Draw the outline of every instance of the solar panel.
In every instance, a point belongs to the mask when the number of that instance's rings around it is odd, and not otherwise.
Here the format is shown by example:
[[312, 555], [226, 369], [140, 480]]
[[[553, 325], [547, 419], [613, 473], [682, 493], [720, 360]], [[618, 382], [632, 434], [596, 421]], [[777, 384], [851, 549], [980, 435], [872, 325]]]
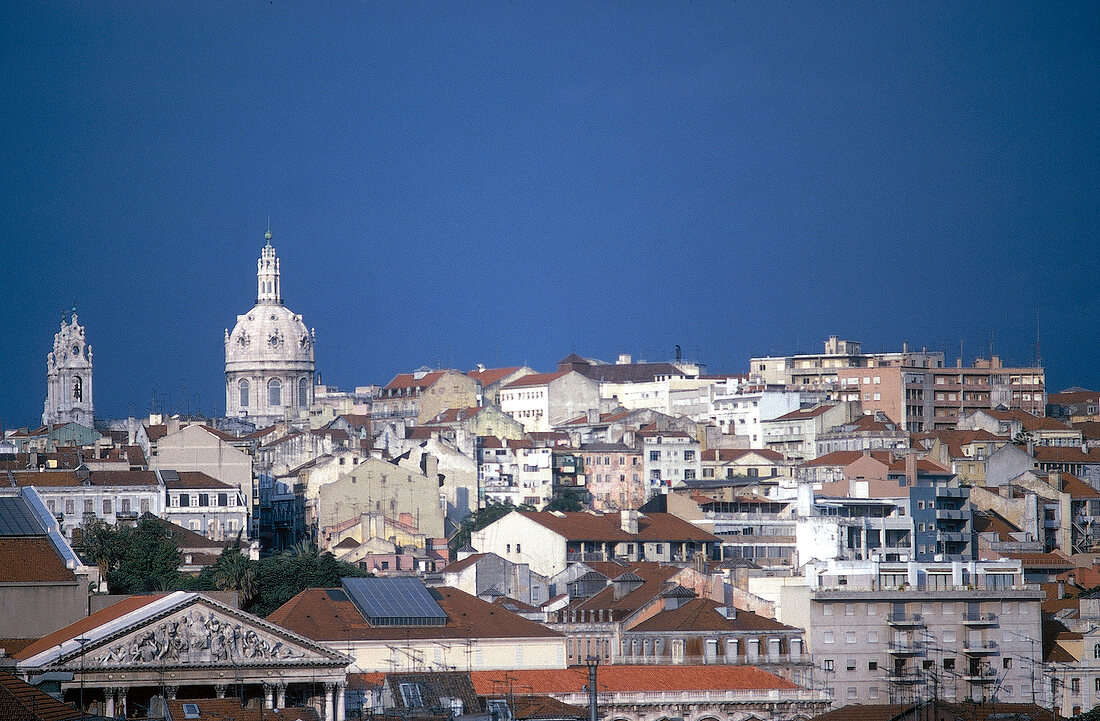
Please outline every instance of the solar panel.
[[382, 577], [378, 578], [342, 578], [344, 591], [371, 625], [383, 626], [402, 625], [445, 625], [447, 616], [420, 579], [413, 577]]
[[0, 497], [0, 537], [46, 535], [46, 530], [23, 498], [10, 496]]

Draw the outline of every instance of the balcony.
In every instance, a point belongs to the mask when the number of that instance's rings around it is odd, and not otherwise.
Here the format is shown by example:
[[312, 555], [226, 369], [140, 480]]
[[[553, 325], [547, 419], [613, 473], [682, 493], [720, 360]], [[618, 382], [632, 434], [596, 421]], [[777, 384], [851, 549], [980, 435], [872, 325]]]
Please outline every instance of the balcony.
[[937, 539], [946, 543], [969, 543], [972, 539], [972, 534], [967, 532], [939, 531], [937, 534]]
[[968, 489], [947, 487], [936, 487], [936, 496], [940, 498], [965, 498], [968, 494]]
[[919, 614], [895, 613], [891, 613], [886, 617], [889, 624], [896, 627], [915, 627], [924, 626], [924, 622], [923, 617]]
[[963, 521], [968, 520], [970, 513], [962, 509], [937, 509], [935, 513], [936, 520], [948, 520]]
[[976, 627], [992, 627], [997, 625], [997, 616], [993, 613], [968, 613], [963, 615], [963, 621], [967, 626]]
[[124, 520], [136, 520], [139, 516], [138, 512], [127, 510], [129, 511], [118, 511], [115, 515], [116, 519], [121, 521]]
[[997, 675], [995, 669], [990, 668], [966, 673], [963, 677], [968, 683], [977, 684], [989, 684], [997, 682]]
[[900, 684], [913, 684], [925, 682], [925, 675], [918, 671], [908, 671], [888, 670], [886, 676], [888, 682]]
[[888, 646], [889, 653], [896, 656], [915, 656], [924, 654], [925, 648], [923, 642], [891, 642]]
[[811, 665], [811, 656], [807, 654], [794, 654], [784, 653], [772, 655], [762, 654], [754, 656], [750, 655], [726, 656], [717, 655], [707, 656], [688, 655], [676, 657], [665, 655], [641, 655], [617, 654], [614, 659], [614, 664], [619, 665], [750, 665], [783, 664]]
[[963, 653], [973, 656], [978, 656], [995, 655], [999, 653], [999, 649], [998, 644], [994, 641], [967, 641], [964, 646]]

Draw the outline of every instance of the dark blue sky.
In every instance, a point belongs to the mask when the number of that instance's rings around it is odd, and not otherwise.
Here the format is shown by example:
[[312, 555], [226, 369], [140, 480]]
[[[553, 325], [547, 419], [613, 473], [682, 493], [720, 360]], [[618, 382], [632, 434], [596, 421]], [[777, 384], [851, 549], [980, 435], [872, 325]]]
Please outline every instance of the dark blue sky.
[[0, 306], [0, 417], [6, 426], [38, 422], [45, 392], [45, 359], [62, 310], [75, 299], [95, 350], [95, 402], [100, 417], [147, 413], [154, 390], [171, 409], [223, 412], [223, 330], [253, 304], [255, 263], [269, 215], [282, 263], [284, 299], [318, 331], [317, 361], [324, 380], [344, 387], [378, 382], [421, 365], [528, 364], [544, 370], [570, 351], [611, 359], [621, 351], [652, 360], [669, 358], [676, 344], [715, 371], [745, 371], [749, 355], [817, 350], [830, 332], [861, 341], [870, 350], [899, 348], [902, 340], [971, 356], [987, 351], [990, 337], [1008, 362], [1033, 359], [1037, 310], [1049, 386], [1100, 385], [1097, 201], [1100, 181], [1100, 7], [1094, 3], [726, 3], [310, 2], [304, 11], [284, 3], [4, 3], [0, 15]]

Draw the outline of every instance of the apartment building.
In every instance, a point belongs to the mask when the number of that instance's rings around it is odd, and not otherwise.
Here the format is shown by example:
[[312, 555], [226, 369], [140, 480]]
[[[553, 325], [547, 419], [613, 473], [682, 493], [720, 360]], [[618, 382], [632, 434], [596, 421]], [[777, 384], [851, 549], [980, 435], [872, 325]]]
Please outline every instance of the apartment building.
[[834, 705], [892, 703], [906, 703], [926, 699], [1019, 702], [1034, 701], [1042, 678], [1041, 607], [1043, 593], [1037, 586], [1025, 584], [1020, 562], [1000, 560], [941, 563], [831, 562], [807, 567], [807, 589], [785, 588], [783, 623], [803, 624], [819, 678], [834, 697]]
[[1004, 367], [1000, 357], [994, 356], [990, 359], [977, 358], [971, 367], [963, 367], [959, 358], [955, 368], [911, 366], [907, 365], [869, 368], [846, 368], [837, 371], [841, 400], [861, 400], [865, 412], [880, 411], [902, 424], [911, 432], [926, 432], [943, 428], [954, 428], [961, 415], [980, 409], [1020, 409], [1041, 417], [1046, 409], [1045, 375], [1042, 368]]
[[945, 353], [927, 350], [911, 351], [905, 343], [901, 352], [871, 354], [863, 352], [860, 342], [840, 339], [836, 336], [831, 336], [824, 342], [824, 353], [757, 357], [750, 359], [750, 372], [762, 378], [765, 383], [783, 385], [809, 389], [835, 389], [841, 369], [859, 369], [898, 366], [933, 368], [943, 367]]

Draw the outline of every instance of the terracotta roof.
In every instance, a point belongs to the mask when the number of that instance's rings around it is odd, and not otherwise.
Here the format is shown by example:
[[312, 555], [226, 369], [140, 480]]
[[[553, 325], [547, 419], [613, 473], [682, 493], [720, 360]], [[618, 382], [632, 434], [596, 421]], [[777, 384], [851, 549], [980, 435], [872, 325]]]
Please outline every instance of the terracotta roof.
[[277, 431], [277, 428], [274, 424], [257, 430], [245, 435], [244, 438], [253, 440], [262, 438]]
[[1048, 394], [1048, 404], [1055, 405], [1076, 404], [1081, 403], [1096, 402], [1100, 399], [1100, 395], [1097, 391], [1083, 390], [1078, 390], [1074, 391], [1066, 391]]
[[1019, 421], [1025, 431], [1040, 430], [1071, 430], [1071, 426], [1052, 418], [1036, 416], [1021, 409], [1000, 410], [996, 409], [983, 409], [977, 412], [984, 413], [998, 420], [1007, 421]]
[[7, 671], [0, 671], [0, 705], [5, 721], [68, 721], [83, 718], [84, 714], [78, 709], [54, 698], [36, 687], [21, 680]]
[[[799, 687], [780, 677], [753, 666], [696, 666], [688, 665], [666, 666], [600, 665], [597, 686], [599, 692], [644, 692], [718, 690], [793, 690]], [[588, 681], [587, 667], [571, 666], [566, 669], [474, 671], [471, 676], [479, 695], [491, 695], [509, 687], [528, 689], [532, 694], [550, 694], [583, 693]]]
[[[812, 467], [816, 467], [837, 466], [841, 467], [849, 465], [863, 457], [864, 451], [834, 451], [805, 462], [798, 466], [803, 468]], [[870, 456], [881, 462], [888, 464], [892, 461], [892, 454], [888, 451], [871, 451]]]
[[384, 388], [384, 390], [403, 388], [419, 388], [426, 389], [435, 383], [446, 371], [439, 370], [427, 372], [419, 378], [415, 377], [420, 373], [409, 373], [399, 374], [392, 379]]
[[[154, 472], [147, 470], [102, 470], [91, 471], [87, 478], [90, 484], [94, 486], [158, 486], [159, 482]], [[68, 470], [61, 471], [53, 470], [44, 471], [13, 471], [10, 477], [20, 486], [59, 487], [82, 486], [82, 479], [76, 471]]]
[[[642, 607], [656, 598], [669, 587], [670, 579], [682, 570], [674, 566], [662, 565], [655, 562], [639, 562], [630, 565], [629, 570], [643, 579], [643, 584], [616, 599], [614, 586], [609, 584], [592, 596], [578, 601], [575, 606], [578, 610], [593, 611], [608, 610], [616, 620], [620, 620]], [[622, 574], [623, 568], [618, 564], [606, 562], [586, 564], [603, 577], [614, 578]]]
[[548, 696], [524, 695], [516, 695], [511, 695], [514, 718], [520, 721], [539, 719], [585, 719], [589, 716], [587, 708], [565, 703]]
[[1100, 498], [1100, 491], [1099, 491], [1070, 473], [1061, 473], [1061, 491], [1069, 493], [1072, 498], [1084, 499], [1089, 498]]
[[1100, 452], [1095, 455], [1083, 452], [1079, 446], [1040, 446], [1036, 445], [1034, 449], [1034, 459], [1042, 463], [1068, 463], [1091, 464], [1100, 464]]
[[220, 439], [229, 442], [235, 442], [241, 440], [240, 438], [234, 435], [214, 428], [206, 425], [199, 425], [203, 430]]
[[371, 627], [353, 603], [338, 589], [307, 589], [270, 614], [266, 620], [317, 641], [324, 641], [417, 639], [518, 638], [545, 637], [561, 637], [558, 633], [464, 592], [448, 587], [437, 587], [427, 589], [449, 618], [445, 626], [387, 626]]
[[[169, 700], [167, 704], [173, 721], [182, 721], [186, 718], [202, 721], [319, 721], [319, 716], [315, 709], [307, 707], [289, 707], [281, 709], [252, 708], [243, 706], [239, 699], [232, 698], [210, 699], [188, 699]], [[185, 703], [197, 706], [199, 717], [186, 716], [183, 707]]]
[[1061, 552], [1055, 551], [1047, 553], [1027, 553], [1001, 552], [1002, 557], [1021, 561], [1023, 568], [1057, 568], [1070, 569], [1075, 568], [1076, 564]]
[[549, 373], [540, 373], [530, 374], [514, 381], [503, 387], [507, 389], [533, 386], [540, 385], [544, 385], [571, 372], [570, 370], [560, 370]]
[[800, 420], [818, 417], [826, 412], [835, 406], [835, 404], [820, 404], [810, 408], [800, 408], [773, 419], [775, 421], [783, 421]]
[[601, 382], [614, 383], [635, 383], [652, 382], [659, 376], [669, 376], [682, 377], [687, 375], [673, 364], [664, 362], [653, 363], [607, 364], [578, 364], [575, 368], [578, 372], [587, 377]]
[[1100, 422], [1095, 421], [1074, 422], [1073, 427], [1082, 432], [1083, 439], [1092, 440], [1100, 439]]
[[[927, 459], [922, 458], [916, 460], [916, 469], [918, 474], [943, 475], [953, 475], [952, 471], [936, 463]], [[893, 473], [906, 472], [906, 460], [902, 457], [889, 464], [889, 471]]]
[[27, 659], [77, 637], [165, 597], [170, 594], [163, 593], [128, 597], [42, 638], [13, 656], [18, 660]]
[[737, 610], [735, 617], [727, 618], [717, 610], [722, 604], [708, 598], [695, 598], [674, 609], [662, 611], [629, 629], [628, 632], [681, 631], [717, 632], [730, 631], [798, 631], [796, 628], [746, 610]]
[[[600, 413], [596, 424], [607, 424], [625, 419], [630, 415], [631, 411], [626, 410], [616, 412]], [[588, 416], [585, 414], [565, 422], [559, 425], [589, 425]]]
[[361, 428], [365, 427], [369, 428], [371, 421], [371, 415], [367, 414], [346, 414], [348, 413], [338, 416], [348, 422], [352, 426], [356, 428]]
[[145, 426], [146, 434], [150, 440], [158, 440], [166, 436], [168, 432], [166, 424], [151, 424]]
[[709, 449], [702, 452], [701, 457], [703, 460], [714, 461], [735, 461], [750, 454], [754, 454], [771, 461], [778, 462], [785, 460], [785, 457], [780, 453], [770, 449], [733, 449], [720, 448], [716, 449]]
[[475, 553], [463, 559], [447, 565], [443, 570], [444, 573], [454, 572], [458, 572], [475, 565], [480, 559], [485, 557], [488, 554], [480, 553]]
[[999, 515], [991, 511], [981, 512], [976, 510], [973, 515], [974, 529], [976, 533], [986, 533], [991, 532], [997, 534], [999, 540], [1006, 542], [1015, 542], [1015, 538], [1011, 534], [1020, 532], [1020, 529], [1016, 527]]
[[164, 484], [167, 489], [224, 489], [237, 490], [236, 486], [222, 482], [202, 472], [186, 471], [181, 471], [177, 473], [178, 481], [164, 477]]
[[508, 610], [516, 613], [523, 612], [536, 612], [540, 610], [536, 607], [514, 598], [506, 596], [502, 596], [492, 601], [493, 605], [501, 606]]
[[639, 514], [637, 534], [629, 534], [621, 529], [620, 512], [597, 515], [586, 512], [569, 512], [558, 515], [550, 512], [519, 512], [524, 516], [570, 540], [585, 541], [687, 541], [714, 542], [718, 538], [689, 522], [668, 513]]
[[516, 367], [476, 369], [467, 372], [467, 376], [479, 382], [484, 387], [491, 385], [516, 372], [522, 370], [523, 366]]
[[473, 417], [485, 409], [479, 406], [456, 409], [446, 409], [430, 420], [432, 424], [453, 423], [461, 422]]
[[75, 573], [66, 567], [50, 540], [44, 536], [0, 537], [0, 583], [64, 582], [77, 580]]

